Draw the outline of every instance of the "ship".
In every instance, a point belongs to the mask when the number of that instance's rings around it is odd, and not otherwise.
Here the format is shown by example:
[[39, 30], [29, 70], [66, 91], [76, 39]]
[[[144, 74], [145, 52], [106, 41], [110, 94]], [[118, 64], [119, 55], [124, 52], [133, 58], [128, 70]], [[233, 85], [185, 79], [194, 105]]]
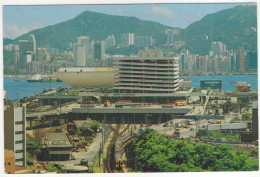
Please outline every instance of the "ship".
[[248, 84], [245, 82], [238, 82], [238, 84], [236, 84], [236, 91], [239, 92], [249, 92], [250, 90], [250, 84]]
[[47, 77], [45, 76], [39, 75], [41, 74], [38, 74], [34, 75], [27, 80], [27, 82], [62, 82], [61, 80], [56, 78], [52, 76]]
[[236, 83], [236, 81], [232, 81], [231, 83]]

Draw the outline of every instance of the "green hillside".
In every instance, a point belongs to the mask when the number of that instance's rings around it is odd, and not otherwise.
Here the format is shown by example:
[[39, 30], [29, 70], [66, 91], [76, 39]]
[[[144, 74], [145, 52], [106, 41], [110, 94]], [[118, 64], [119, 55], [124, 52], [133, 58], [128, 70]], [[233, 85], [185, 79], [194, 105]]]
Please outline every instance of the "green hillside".
[[[49, 26], [41, 29], [34, 30], [15, 39], [14, 43], [18, 44], [18, 40], [27, 38], [29, 34], [34, 34], [37, 41], [37, 47], [53, 47], [62, 50], [66, 49], [66, 43], [76, 42], [78, 36], [89, 36], [91, 40], [105, 40], [108, 35], [114, 34], [116, 39], [116, 44], [119, 44], [120, 36], [121, 34], [130, 33], [135, 33], [136, 36], [143, 35], [151, 35], [156, 41], [156, 45], [165, 44], [166, 40], [165, 29], [172, 28], [155, 22], [141, 20], [134, 17], [118, 16], [108, 15], [89, 11], [85, 11], [73, 19], [54, 25]], [[191, 24], [185, 29], [180, 29], [180, 34], [176, 36], [176, 40], [186, 41], [186, 45], [183, 47], [195, 54], [206, 55], [211, 48], [211, 42], [216, 41], [220, 41], [226, 44], [227, 49], [236, 49], [243, 46], [247, 50], [256, 51], [257, 47], [257, 33], [255, 32], [249, 35], [245, 35], [245, 29], [251, 27], [257, 28], [256, 6], [237, 6], [233, 8], [220, 11], [206, 16], [200, 20]], [[208, 35], [208, 40], [204, 40], [200, 37], [204, 34]], [[113, 50], [109, 52], [111, 53], [117, 52]], [[7, 39], [6, 43], [11, 43]]]
[[[226, 44], [227, 49], [236, 49], [240, 47], [243, 47], [248, 50], [257, 50], [257, 34], [245, 35], [245, 28], [252, 27], [256, 28], [257, 26], [256, 6], [237, 6], [230, 9], [223, 10], [216, 13], [207, 15], [199, 21], [195, 22], [190, 25], [185, 29], [181, 31], [179, 38], [187, 42], [185, 48], [189, 49], [193, 53], [197, 53], [203, 55], [207, 54], [211, 47], [211, 42], [216, 41], [220, 41]], [[208, 35], [209, 39], [204, 41], [201, 37], [204, 34]]]
[[149, 35], [153, 36], [158, 44], [164, 43], [166, 38], [164, 32], [168, 28], [172, 28], [161, 24], [154, 22], [142, 20], [134, 17], [116, 16], [87, 11], [86, 11], [81, 14], [73, 19], [54, 25], [50, 26], [40, 29], [34, 30], [15, 39], [15, 43], [18, 43], [18, 40], [22, 39], [26, 39], [29, 34], [34, 34], [37, 41], [37, 46], [45, 46], [49, 44], [49, 46], [61, 49], [61, 50], [65, 48], [65, 44], [71, 42], [76, 42], [77, 37], [82, 35], [90, 37], [90, 40], [105, 40], [108, 35], [114, 34], [116, 39], [116, 43], [118, 43], [120, 39], [120, 35], [126, 33], [135, 33], [136, 36], [143, 35]]

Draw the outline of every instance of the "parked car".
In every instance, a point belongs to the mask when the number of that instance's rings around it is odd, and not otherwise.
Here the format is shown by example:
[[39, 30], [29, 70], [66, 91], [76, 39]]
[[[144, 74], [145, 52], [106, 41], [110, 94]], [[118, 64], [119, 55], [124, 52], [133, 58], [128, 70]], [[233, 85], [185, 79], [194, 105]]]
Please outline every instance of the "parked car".
[[190, 131], [194, 131], [194, 128], [190, 128]]
[[184, 124], [183, 128], [189, 128], [189, 126], [185, 125]]

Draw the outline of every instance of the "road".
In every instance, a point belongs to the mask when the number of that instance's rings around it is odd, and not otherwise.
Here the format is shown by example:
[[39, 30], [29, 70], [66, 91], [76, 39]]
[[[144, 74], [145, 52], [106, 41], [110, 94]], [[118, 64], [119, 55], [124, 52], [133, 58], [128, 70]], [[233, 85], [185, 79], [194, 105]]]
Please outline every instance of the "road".
[[80, 106], [76, 103], [72, 103], [72, 104], [62, 106], [57, 108], [53, 110], [40, 112], [27, 112], [26, 115], [28, 117], [32, 117], [37, 116], [39, 117], [44, 115], [57, 114], [66, 113], [71, 112], [72, 108], [78, 107]]

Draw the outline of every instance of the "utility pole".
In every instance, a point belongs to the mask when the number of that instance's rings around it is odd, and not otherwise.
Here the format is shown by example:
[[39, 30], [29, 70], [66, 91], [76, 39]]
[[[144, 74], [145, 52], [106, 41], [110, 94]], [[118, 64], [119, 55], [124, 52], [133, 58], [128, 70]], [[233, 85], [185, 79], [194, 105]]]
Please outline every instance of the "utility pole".
[[18, 97], [18, 92], [16, 93], [17, 99], [17, 109], [18, 107], [18, 102], [19, 104]]

